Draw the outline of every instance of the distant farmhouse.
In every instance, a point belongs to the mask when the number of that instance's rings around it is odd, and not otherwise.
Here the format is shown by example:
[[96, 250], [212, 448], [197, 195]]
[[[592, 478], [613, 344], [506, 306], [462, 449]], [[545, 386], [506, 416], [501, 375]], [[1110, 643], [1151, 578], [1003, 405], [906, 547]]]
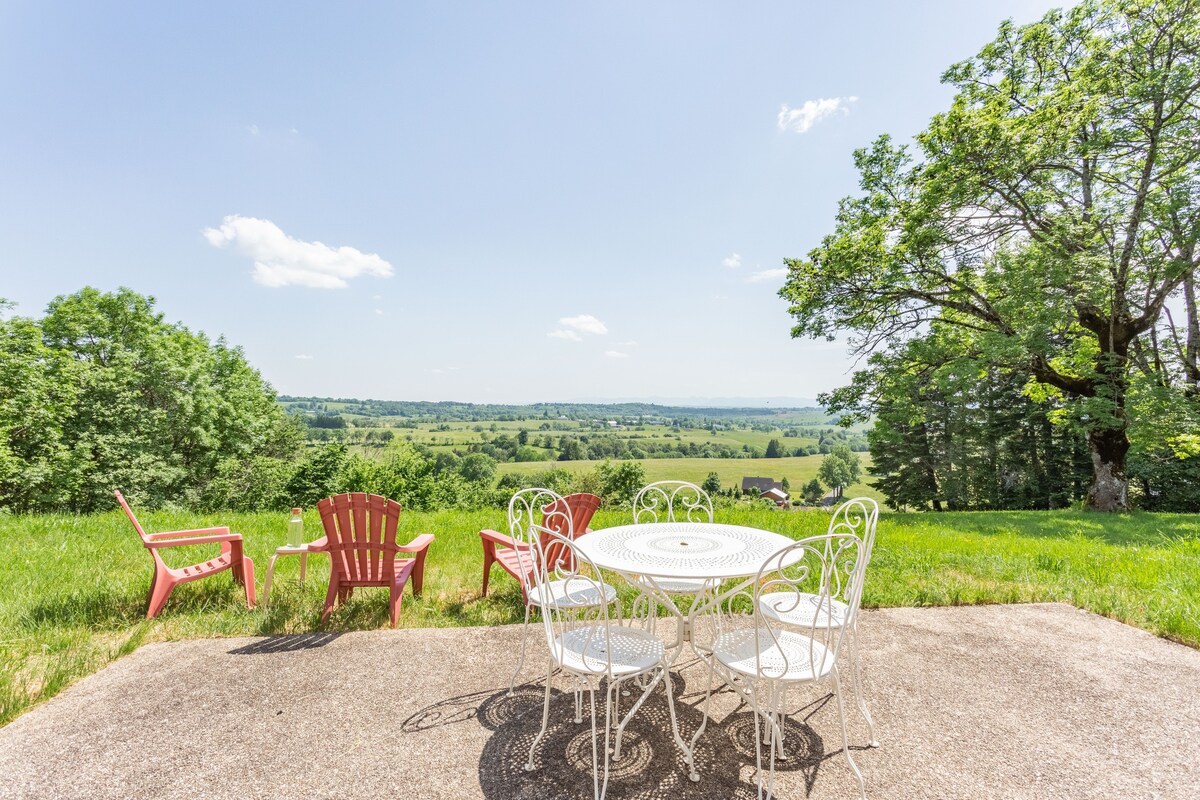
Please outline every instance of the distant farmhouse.
[[782, 483], [765, 477], [743, 477], [741, 488], [743, 495], [751, 494], [770, 501], [781, 507], [787, 507], [789, 499], [788, 493], [783, 488]]
[[775, 481], [768, 477], [744, 477], [742, 481], [741, 488], [743, 494], [751, 494], [760, 495], [772, 489], [783, 490], [782, 483]]

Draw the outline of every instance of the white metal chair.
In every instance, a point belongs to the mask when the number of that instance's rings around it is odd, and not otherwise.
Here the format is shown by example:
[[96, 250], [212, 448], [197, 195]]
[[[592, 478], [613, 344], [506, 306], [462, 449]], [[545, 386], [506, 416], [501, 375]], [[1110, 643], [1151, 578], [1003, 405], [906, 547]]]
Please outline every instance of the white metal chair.
[[[725, 601], [728, 614], [719, 618], [719, 632], [713, 646], [705, 713], [707, 717], [713, 676], [717, 674], [752, 707], [755, 725], [758, 798], [773, 796], [776, 755], [783, 756], [783, 721], [788, 690], [806, 684], [831, 683], [839, 717], [843, 751], [865, 799], [865, 783], [849, 749], [841, 680], [837, 664], [838, 653], [846, 631], [852, 629], [860, 602], [867, 555], [862, 539], [851, 533], [837, 532], [800, 540], [767, 558], [750, 589], [741, 591]], [[763, 596], [772, 596], [775, 607], [786, 613], [816, 600], [809, 625], [781, 625], [777, 616], [763, 613]], [[752, 600], [753, 616], [736, 615], [731, 604], [744, 602]], [[771, 751], [765, 788], [762, 747], [765, 743]], [[842, 608], [842, 625], [834, 624], [835, 608]], [[766, 738], [760, 733], [760, 722], [766, 724]]]
[[[518, 580], [521, 586], [525, 610], [519, 659], [510, 679], [508, 696], [513, 696], [517, 678], [523, 668], [528, 644], [530, 615], [538, 603], [532, 575], [533, 560], [526, 552], [524, 559], [519, 551], [527, 546], [519, 535], [521, 525], [529, 523], [527, 519], [514, 519], [510, 502], [509, 525], [511, 534], [507, 537], [488, 529], [479, 532], [484, 545], [484, 571], [483, 594], [486, 593], [491, 563], [497, 563]], [[555, 505], [549, 505], [541, 509], [543, 525], [566, 535], [572, 539], [589, 531], [586, 525], [601, 502], [599, 496], [583, 493], [577, 493], [554, 501]], [[621, 603], [614, 588], [605, 584], [603, 593], [592, 597], [577, 594], [572, 600], [579, 610], [590, 609], [602, 603]], [[538, 492], [543, 490], [532, 489], [517, 493]]]
[[[703, 489], [690, 482], [668, 480], [652, 483], [640, 489], [633, 501], [633, 524], [667, 522], [713, 522], [714, 517], [712, 500]], [[657, 605], [653, 598], [654, 590], [669, 595], [707, 595], [717, 590], [721, 584], [719, 580], [677, 578], [673, 579], [649, 578], [639, 575], [633, 583], [641, 593], [631, 614], [636, 619], [644, 602], [648, 629], [653, 633], [656, 627]]]
[[[601, 800], [607, 791], [610, 760], [620, 760], [622, 738], [626, 725], [660, 681], [665, 681], [672, 728], [676, 729], [674, 703], [664, 644], [651, 634], [621, 624], [619, 605], [613, 619], [607, 603], [594, 601], [609, 589], [590, 560], [578, 550], [570, 534], [570, 519], [552, 529], [536, 516], [537, 509], [549, 506], [555, 514], [557, 495], [545, 489], [532, 489], [517, 493], [510, 502], [509, 512], [514, 538], [529, 545], [522, 552], [532, 555], [535, 595], [541, 611], [548, 654], [542, 727], [531, 745], [525, 771], [536, 770], [534, 757], [548, 727], [553, 674], [557, 669], [588, 689], [591, 711], [594, 799]], [[623, 718], [617, 712], [620, 693], [627, 681], [653, 674], [645, 689]], [[604, 688], [603, 767], [598, 746], [596, 689]], [[576, 721], [580, 721], [581, 694], [576, 692]], [[613, 735], [614, 715], [619, 722]], [[587, 607], [587, 614], [577, 613]]]
[[[849, 663], [851, 688], [858, 707], [868, 726], [870, 747], [879, 747], [873, 720], [868, 710], [862, 685], [860, 650], [857, 629], [857, 614], [851, 617], [846, 603], [834, 597], [828, 613], [816, 613], [822, 608], [820, 595], [813, 593], [801, 593], [798, 597], [795, 592], [764, 593], [758, 600], [762, 614], [785, 626], [803, 630], [815, 624], [839, 627], [845, 625], [847, 619], [851, 619], [846, 652]], [[866, 570], [872, 554], [879, 511], [877, 503], [870, 498], [860, 497], [844, 502], [833, 514], [828, 529], [829, 534], [844, 533], [856, 536], [861, 540], [862, 566]]]

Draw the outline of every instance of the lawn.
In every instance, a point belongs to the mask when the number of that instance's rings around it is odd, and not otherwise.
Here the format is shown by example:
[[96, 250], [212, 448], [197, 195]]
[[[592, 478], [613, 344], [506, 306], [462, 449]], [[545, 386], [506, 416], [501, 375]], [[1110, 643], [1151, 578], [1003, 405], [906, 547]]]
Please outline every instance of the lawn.
[[[716, 472], [723, 488], [740, 487], [742, 477], [770, 477], [777, 481], [788, 478], [791, 494], [795, 497], [799, 497], [802, 486], [816, 476], [824, 455], [794, 457], [749, 459], [674, 458], [645, 459], [636, 462], [644, 468], [647, 481], [672, 479], [690, 481], [701, 485], [710, 472]], [[566, 461], [562, 462], [523, 462], [497, 464], [497, 475], [512, 473], [523, 475], [559, 467], [574, 472], [583, 472], [597, 468], [599, 461]], [[846, 496], [866, 496], [882, 501], [883, 495], [864, 481], [845, 489]], [[863, 469], [862, 481], [869, 480], [870, 456], [866, 453], [857, 453]]]
[[[269, 610], [246, 610], [226, 574], [177, 589], [158, 621], [142, 621], [151, 560], [126, 520], [116, 512], [93, 516], [0, 516], [0, 719], [2, 723], [147, 641], [308, 631], [316, 629], [329, 568], [322, 557], [314, 558], [303, 593], [297, 587], [298, 559], [281, 559]], [[883, 512], [864, 597], [866, 606], [935, 605], [1050, 601], [1065, 601], [1193, 646], [1200, 646], [1200, 518], [1190, 515], [1103, 516], [1076, 512], [1021, 513], [895, 514]], [[522, 610], [516, 584], [496, 569], [491, 597], [480, 599], [480, 527], [503, 528], [502, 510], [478, 512], [407, 513], [402, 519], [402, 539], [428, 530], [438, 536], [429, 556], [425, 594], [417, 603], [406, 597], [402, 626], [484, 625], [519, 622]], [[143, 513], [146, 529], [158, 531], [226, 523], [245, 535], [261, 587], [270, 553], [283, 540], [286, 514]], [[816, 510], [792, 513], [748, 508], [718, 510], [718, 520], [771, 529], [796, 537], [824, 531], [828, 512]], [[335, 630], [373, 629], [387, 624], [386, 592], [368, 590], [334, 615], [328, 627]], [[625, 522], [629, 512], [601, 511], [592, 522], [595, 529]], [[304, 517], [312, 537], [320, 526], [314, 511]]]

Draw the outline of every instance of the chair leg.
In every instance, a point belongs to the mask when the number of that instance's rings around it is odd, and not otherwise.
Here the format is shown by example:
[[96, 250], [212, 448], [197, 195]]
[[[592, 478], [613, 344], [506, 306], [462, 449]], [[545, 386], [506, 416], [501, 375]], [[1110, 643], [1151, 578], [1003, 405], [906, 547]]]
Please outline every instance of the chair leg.
[[757, 792], [758, 800], [763, 800], [764, 796], [763, 774], [762, 767], [762, 743], [759, 729], [761, 712], [758, 706], [758, 691], [753, 689], [752, 698], [752, 713], [755, 725], [754, 734], [756, 746], [756, 770]]
[[861, 651], [858, 640], [857, 627], [857, 619], [849, 630], [850, 640], [850, 651], [852, 662], [851, 687], [859, 709], [868, 726], [869, 738], [869, 746], [875, 748], [880, 747], [880, 743], [877, 739], [874, 723], [866, 703], [861, 674]]
[[531, 609], [526, 605], [524, 621], [522, 631], [521, 651], [518, 663], [510, 679], [510, 684], [507, 696], [511, 698], [514, 694], [515, 681], [523, 666], [525, 658], [528, 636], [528, 628]]
[[340, 586], [336, 578], [336, 571], [331, 577], [325, 600], [324, 606], [321, 618], [322, 625], [328, 621], [334, 608], [335, 603], [339, 598], [341, 593]]
[[552, 659], [548, 659], [547, 664], [546, 682], [543, 707], [542, 727], [531, 745], [527, 762], [524, 767], [525, 771], [532, 772], [536, 768], [533, 761], [533, 756], [538, 745], [545, 735], [548, 725], [549, 710], [551, 691], [551, 683], [554, 665]]
[[861, 797], [866, 800], [865, 781], [850, 752], [848, 741], [846, 718], [839, 672], [835, 664], [831, 672], [834, 684], [835, 698], [837, 703], [843, 746], [843, 751], [859, 785]]
[[415, 557], [415, 562], [410, 578], [412, 585], [413, 596], [419, 596], [422, 594], [423, 586], [424, 568], [428, 549], [419, 551]]
[[243, 557], [242, 562], [242, 580], [244, 587], [248, 607], [252, 609], [256, 607], [256, 593], [253, 561], [248, 557]]
[[160, 613], [175, 585], [168, 575], [156, 572], [151, 584], [146, 615], [146, 619], [153, 619]]
[[482, 578], [481, 597], [487, 597], [491, 567], [495, 560], [495, 556], [494, 545], [488, 542], [483, 542], [483, 571]]
[[397, 586], [393, 585], [390, 589], [389, 603], [390, 617], [390, 626], [394, 629], [397, 624], [403, 596], [403, 585]]

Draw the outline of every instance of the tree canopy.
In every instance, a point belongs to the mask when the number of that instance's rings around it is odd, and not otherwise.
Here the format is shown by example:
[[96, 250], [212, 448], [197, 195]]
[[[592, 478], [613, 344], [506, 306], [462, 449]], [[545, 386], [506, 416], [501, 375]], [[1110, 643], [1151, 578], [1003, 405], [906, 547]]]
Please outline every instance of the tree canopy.
[[[1087, 0], [1072, 9], [1052, 11], [1033, 25], [1002, 24], [997, 37], [974, 57], [950, 67], [942, 79], [957, 90], [949, 109], [935, 117], [910, 148], [884, 136], [854, 154], [863, 194], [840, 202], [834, 231], [803, 259], [788, 260], [789, 278], [781, 293], [791, 304], [795, 336], [829, 337], [848, 332], [854, 351], [902, 357], [908, 342], [935, 334], [952, 343], [950, 357], [974, 357], [982, 365], [1012, 371], [1032, 399], [1065, 404], [1062, 422], [1075, 425], [1086, 440], [1093, 465], [1087, 505], [1112, 511], [1127, 508], [1131, 380], [1139, 371], [1163, 386], [1175, 380], [1191, 395], [1200, 383], [1200, 331], [1192, 283], [1200, 257], [1200, 62], [1200, 4], [1195, 0]], [[834, 399], [835, 405], [868, 407], [882, 398], [880, 384], [864, 379]], [[1182, 333], [1170, 322], [1171, 348], [1160, 348], [1158, 328], [1175, 297], [1186, 309], [1187, 323]]]
[[155, 300], [124, 289], [110, 294], [87, 288], [71, 295], [54, 298], [41, 320], [17, 316], [0, 321], [0, 504], [14, 511], [65, 509], [85, 511], [111, 507], [114, 487], [133, 494], [143, 503], [195, 502], [226, 461], [294, 453], [302, 438], [296, 424], [277, 405], [273, 389], [248, 362], [240, 349], [166, 321], [154, 310]]

